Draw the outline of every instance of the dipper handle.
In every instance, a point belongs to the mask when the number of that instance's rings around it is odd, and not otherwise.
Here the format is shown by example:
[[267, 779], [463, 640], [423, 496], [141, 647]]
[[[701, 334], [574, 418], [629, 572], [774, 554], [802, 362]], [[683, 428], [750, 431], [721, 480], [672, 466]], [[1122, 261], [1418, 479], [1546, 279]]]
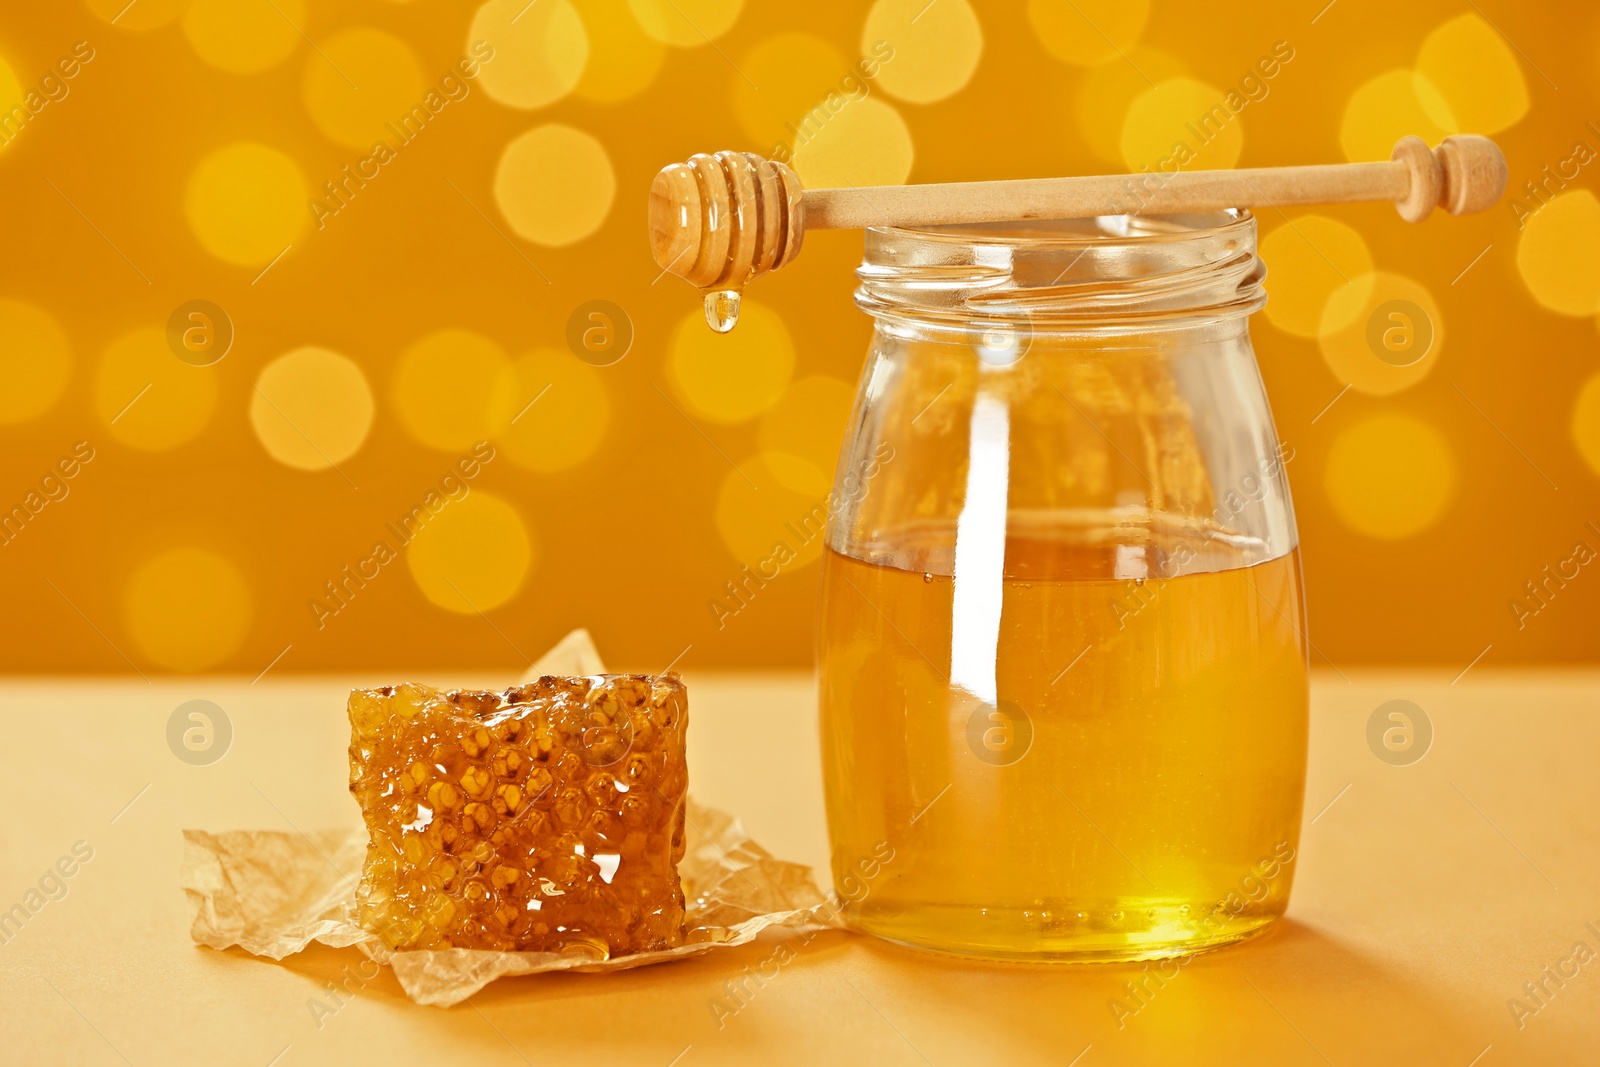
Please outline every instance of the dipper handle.
[[706, 292], [707, 321], [721, 333], [737, 318], [739, 292], [752, 279], [784, 265], [798, 255], [805, 229], [932, 226], [995, 221], [1203, 211], [1233, 207], [1391, 201], [1405, 220], [1419, 223], [1439, 205], [1453, 215], [1481, 211], [1500, 201], [1509, 175], [1503, 154], [1490, 138], [1457, 134], [1432, 150], [1419, 138], [1409, 135], [1397, 143], [1390, 161], [1229, 170], [1070, 177], [802, 191], [798, 177], [788, 166], [747, 153], [722, 152], [667, 166], [656, 176], [650, 192], [649, 222], [652, 251], [663, 271], [679, 275]]

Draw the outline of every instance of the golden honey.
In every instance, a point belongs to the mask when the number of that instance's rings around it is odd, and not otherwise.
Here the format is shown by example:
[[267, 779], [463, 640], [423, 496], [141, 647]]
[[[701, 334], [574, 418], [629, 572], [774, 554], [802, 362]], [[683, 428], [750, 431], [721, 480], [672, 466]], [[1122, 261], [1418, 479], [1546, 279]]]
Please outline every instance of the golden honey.
[[[1249, 565], [1215, 540], [1156, 553], [1150, 545], [1082, 545], [1065, 531], [1007, 536], [994, 629], [983, 626], [984, 610], [951, 576], [919, 570], [915, 545], [890, 543], [871, 563], [827, 550], [824, 565], [820, 660], [821, 731], [835, 884], [843, 885], [887, 843], [894, 855], [846, 912], [856, 928], [904, 944], [994, 958], [1139, 959], [1181, 954], [1249, 937], [1281, 915], [1288, 899], [1300, 822], [1307, 733], [1307, 688], [1298, 551]], [[1143, 578], [1124, 578], [1132, 561], [1142, 561]]]
[[676, 867], [684, 851], [687, 700], [683, 683], [671, 676], [546, 677], [502, 692], [441, 691], [415, 684], [351, 692], [351, 789], [371, 836], [356, 900], [360, 921], [394, 949], [467, 948], [551, 952], [597, 958], [673, 947], [684, 940], [685, 901]]

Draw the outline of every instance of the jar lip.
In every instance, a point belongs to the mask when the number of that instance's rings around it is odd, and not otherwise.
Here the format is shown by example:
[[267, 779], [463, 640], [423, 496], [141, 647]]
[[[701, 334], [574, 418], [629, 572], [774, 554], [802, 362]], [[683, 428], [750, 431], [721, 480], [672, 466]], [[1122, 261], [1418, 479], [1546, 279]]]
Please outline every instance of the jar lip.
[[863, 260], [857, 271], [856, 303], [871, 315], [920, 323], [933, 330], [995, 323], [1026, 324], [1029, 329], [1127, 333], [1179, 328], [1201, 321], [1245, 316], [1262, 307], [1264, 267], [1256, 254], [1256, 216], [1238, 208], [1199, 213], [1107, 216], [1069, 220], [1029, 220], [915, 228], [880, 227], [867, 230]]
[[869, 234], [965, 245], [977, 244], [1035, 248], [1159, 244], [1209, 239], [1251, 229], [1257, 218], [1246, 208], [1230, 208], [1212, 211], [1188, 213], [1107, 215], [1067, 219], [1030, 219], [917, 227], [868, 227]]

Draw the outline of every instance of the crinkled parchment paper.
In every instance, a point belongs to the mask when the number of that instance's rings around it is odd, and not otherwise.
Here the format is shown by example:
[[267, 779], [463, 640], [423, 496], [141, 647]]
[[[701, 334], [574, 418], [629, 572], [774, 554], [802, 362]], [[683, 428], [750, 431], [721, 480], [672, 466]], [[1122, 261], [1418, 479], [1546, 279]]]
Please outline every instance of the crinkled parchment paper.
[[[771, 926], [797, 931], [840, 926], [837, 903], [819, 892], [809, 867], [776, 859], [747, 836], [736, 818], [689, 799], [687, 807], [688, 845], [679, 869], [687, 902], [687, 938], [682, 947], [599, 960], [589, 955], [463, 949], [394, 951], [356, 922], [355, 893], [368, 841], [364, 830], [294, 833], [274, 831], [185, 832], [185, 854], [179, 882], [196, 910], [190, 934], [196, 943], [220, 950], [237, 945], [249, 953], [279, 959], [300, 951], [313, 941], [336, 947], [356, 946], [377, 962], [388, 964], [409, 996], [419, 1003], [448, 1006], [465, 999], [498, 977], [564, 970], [598, 972], [643, 966], [746, 943]], [[586, 630], [574, 631], [529, 669], [528, 676], [596, 674], [605, 670]]]

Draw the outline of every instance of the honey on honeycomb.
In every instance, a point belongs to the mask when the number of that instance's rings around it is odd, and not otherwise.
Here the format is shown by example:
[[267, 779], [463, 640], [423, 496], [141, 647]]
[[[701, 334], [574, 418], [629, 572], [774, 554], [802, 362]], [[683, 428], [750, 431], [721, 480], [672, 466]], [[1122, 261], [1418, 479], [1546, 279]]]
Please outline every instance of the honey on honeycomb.
[[556, 952], [600, 958], [671, 947], [683, 942], [685, 903], [676, 867], [684, 852], [687, 698], [681, 680], [668, 676], [546, 677], [502, 692], [442, 691], [416, 684], [352, 691], [348, 707], [352, 730], [350, 789], [359, 803], [371, 839], [357, 896], [359, 921], [395, 949], [466, 948]]

